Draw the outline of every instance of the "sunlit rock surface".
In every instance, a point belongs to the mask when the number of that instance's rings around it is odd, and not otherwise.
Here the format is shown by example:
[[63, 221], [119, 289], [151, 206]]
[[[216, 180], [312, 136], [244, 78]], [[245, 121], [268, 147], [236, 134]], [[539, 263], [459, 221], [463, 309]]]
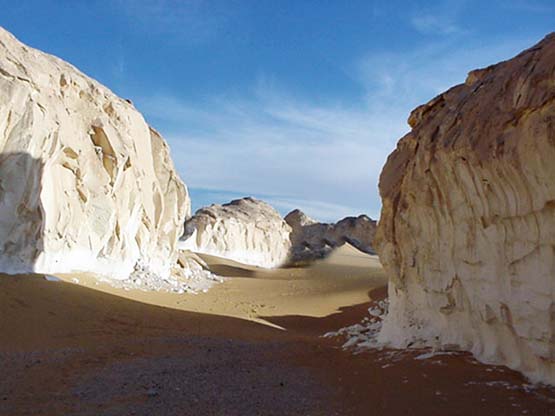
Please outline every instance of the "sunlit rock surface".
[[383, 169], [380, 181], [383, 209], [376, 239], [376, 248], [391, 280], [389, 286], [390, 308], [380, 336], [381, 340], [400, 347], [421, 343], [436, 346], [454, 346], [471, 351], [483, 361], [507, 365], [524, 373], [534, 380], [555, 383], [555, 50], [555, 35], [550, 35], [537, 45], [508, 61], [469, 73], [466, 83], [454, 87], [413, 111], [409, 119], [412, 131], [402, 138]]
[[347, 217], [334, 224], [320, 223], [309, 217], [301, 211], [297, 209], [288, 213], [284, 220], [292, 227], [291, 238], [292, 246], [290, 254], [290, 262], [294, 264], [308, 262], [323, 258], [329, 254], [335, 248], [342, 245], [347, 242], [362, 251], [371, 254], [375, 254], [372, 244], [376, 229], [376, 221], [371, 220], [368, 216], [362, 215], [355, 217]]
[[127, 278], [130, 274], [168, 276], [177, 263], [177, 241], [183, 230], [183, 222], [190, 208], [187, 190], [175, 171], [167, 145], [158, 133], [149, 127], [141, 115], [128, 101], [118, 98], [109, 90], [64, 61], [24, 45], [0, 27], [0, 270], [11, 273], [32, 271], [50, 273], [85, 271], [120, 279]]
[[185, 234], [179, 247], [198, 253], [213, 255], [237, 261], [246, 264], [267, 268], [278, 267], [286, 262], [291, 244], [289, 237], [291, 230], [276, 210], [265, 202], [251, 198], [242, 198], [223, 205], [214, 205], [198, 210], [193, 217], [186, 222]]

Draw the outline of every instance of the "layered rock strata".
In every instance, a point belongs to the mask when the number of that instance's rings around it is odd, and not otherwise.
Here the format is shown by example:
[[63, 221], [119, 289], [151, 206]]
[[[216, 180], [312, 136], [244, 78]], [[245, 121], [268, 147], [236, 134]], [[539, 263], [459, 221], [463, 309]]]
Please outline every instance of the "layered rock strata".
[[292, 227], [291, 238], [292, 245], [290, 255], [290, 262], [294, 264], [309, 262], [326, 257], [333, 249], [346, 243], [348, 243], [362, 251], [371, 254], [375, 254], [372, 244], [376, 229], [376, 221], [371, 220], [368, 216], [362, 215], [355, 217], [347, 217], [334, 224], [321, 223], [314, 220], [309, 217], [298, 209], [291, 212], [285, 217], [285, 221]]
[[277, 211], [265, 202], [251, 198], [242, 198], [223, 205], [213, 205], [199, 210], [185, 223], [185, 234], [179, 247], [195, 252], [218, 256], [251, 265], [267, 268], [277, 267], [285, 263], [291, 246], [289, 236], [291, 229], [285, 222]]
[[555, 35], [551, 34], [536, 45], [510, 60], [470, 73], [465, 83], [454, 87], [413, 111], [408, 121], [413, 130], [400, 140], [396, 149], [389, 157], [380, 178], [380, 192], [384, 203], [375, 243], [381, 260], [391, 279], [389, 287], [390, 308], [379, 338], [384, 342], [400, 347], [416, 344], [459, 348], [471, 351], [484, 362], [504, 364], [527, 375], [533, 380], [555, 383]]
[[177, 263], [177, 243], [183, 229], [183, 222], [190, 209], [187, 190], [175, 171], [167, 145], [160, 135], [148, 126], [139, 112], [127, 101], [119, 98], [108, 89], [60, 59], [24, 45], [0, 27], [0, 270], [13, 273], [33, 271], [47, 273], [86, 271], [120, 279], [126, 278], [133, 273], [153, 273], [160, 277], [169, 276]]

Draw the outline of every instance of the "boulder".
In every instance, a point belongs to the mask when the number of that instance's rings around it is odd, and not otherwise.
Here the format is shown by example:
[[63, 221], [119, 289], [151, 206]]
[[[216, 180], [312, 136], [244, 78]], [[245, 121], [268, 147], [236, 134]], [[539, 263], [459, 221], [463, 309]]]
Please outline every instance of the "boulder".
[[555, 383], [555, 35], [551, 34], [535, 46], [504, 62], [470, 73], [465, 83], [454, 87], [413, 111], [409, 119], [412, 131], [400, 140], [396, 149], [389, 157], [381, 175], [379, 187], [383, 205], [375, 246], [390, 278], [389, 290], [390, 308], [379, 339], [394, 346], [427, 345], [469, 350], [482, 361], [506, 365], [522, 372], [534, 380]]
[[289, 238], [291, 229], [274, 208], [262, 201], [249, 197], [235, 200], [223, 205], [213, 205], [199, 210], [185, 223], [185, 234], [179, 247], [198, 253], [212, 255], [229, 259], [246, 264], [267, 268], [272, 268], [280, 266], [286, 262], [291, 244]]
[[301, 264], [326, 257], [333, 250], [337, 247], [347, 243], [366, 253], [375, 254], [372, 245], [377, 223], [364, 214], [357, 217], [347, 217], [334, 224], [320, 223], [309, 217], [301, 211], [297, 209], [286, 215], [285, 220], [291, 227], [291, 240], [292, 244], [289, 261], [293, 264]]
[[160, 277], [168, 276], [177, 264], [177, 245], [190, 204], [186, 188], [174, 169], [167, 144], [157, 132], [149, 127], [141, 115], [129, 101], [119, 98], [108, 89], [64, 61], [24, 45], [0, 27], [0, 271], [14, 273], [28, 272], [55, 273], [83, 271], [96, 273], [116, 279], [126, 279], [130, 274], [153, 273]]

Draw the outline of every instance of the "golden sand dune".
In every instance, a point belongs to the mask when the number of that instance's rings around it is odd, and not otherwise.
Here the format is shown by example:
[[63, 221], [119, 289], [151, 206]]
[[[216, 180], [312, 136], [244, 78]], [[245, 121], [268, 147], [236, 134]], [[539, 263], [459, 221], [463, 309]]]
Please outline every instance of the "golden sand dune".
[[344, 415], [469, 414], [470, 410], [487, 414], [549, 414], [551, 406], [546, 390], [524, 391], [524, 378], [503, 368], [489, 368], [475, 362], [467, 355], [441, 356], [427, 360], [414, 360], [422, 351], [407, 353], [373, 350], [354, 355], [339, 348], [344, 340], [321, 338], [322, 334], [357, 322], [372, 302], [385, 296], [384, 275], [376, 259], [344, 246], [327, 259], [305, 268], [291, 268], [268, 271], [214, 258], [206, 258], [213, 269], [230, 278], [204, 295], [174, 294], [118, 290], [103, 284], [95, 285], [90, 276], [78, 276], [80, 284], [47, 281], [41, 276], [0, 276], [0, 362], [3, 368], [0, 383], [0, 415]]

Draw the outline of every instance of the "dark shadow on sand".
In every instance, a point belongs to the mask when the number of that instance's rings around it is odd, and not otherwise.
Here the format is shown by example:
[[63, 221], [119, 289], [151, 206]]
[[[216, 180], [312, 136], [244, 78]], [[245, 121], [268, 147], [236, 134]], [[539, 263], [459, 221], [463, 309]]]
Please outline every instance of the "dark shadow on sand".
[[382, 300], [387, 297], [387, 286], [378, 288], [368, 291], [368, 295], [369, 301], [355, 305], [341, 307], [338, 312], [322, 317], [314, 317], [297, 315], [275, 316], [264, 316], [260, 318], [285, 329], [297, 333], [318, 337], [327, 332], [334, 331], [346, 326], [360, 322], [363, 317], [368, 316], [368, 309], [372, 302]]
[[68, 283], [47, 281], [38, 275], [18, 276], [0, 275], [0, 364], [3, 372], [0, 381], [0, 415], [121, 415], [125, 414], [146, 415], [302, 415], [306, 414], [325, 415], [334, 407], [333, 399], [337, 394], [330, 386], [315, 377], [312, 370], [292, 364], [290, 358], [311, 350], [303, 340], [288, 332], [242, 319], [188, 312], [146, 304]]

